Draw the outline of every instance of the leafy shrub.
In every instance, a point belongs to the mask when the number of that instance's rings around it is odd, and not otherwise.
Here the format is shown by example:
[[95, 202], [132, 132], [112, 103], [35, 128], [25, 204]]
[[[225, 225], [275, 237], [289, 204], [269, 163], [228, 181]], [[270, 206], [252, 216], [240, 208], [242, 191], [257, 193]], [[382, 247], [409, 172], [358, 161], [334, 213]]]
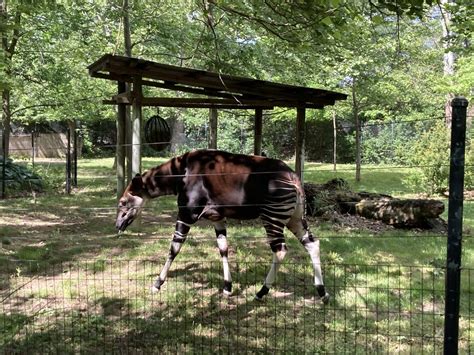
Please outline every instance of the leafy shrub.
[[419, 192], [423, 192], [429, 195], [445, 193], [448, 189], [449, 167], [449, 162], [450, 142], [449, 131], [443, 121], [439, 121], [431, 129], [420, 136], [420, 139], [415, 142], [411, 150], [411, 164], [418, 168], [413, 170], [404, 182], [409, 186], [413, 188]]
[[419, 140], [422, 135], [431, 128], [432, 122], [428, 121], [398, 122], [394, 121], [383, 124], [375, 125], [370, 123], [362, 128], [362, 154], [364, 163], [379, 164], [399, 164], [403, 165], [410, 162], [410, 149], [407, 149], [407, 142], [413, 142]]
[[[38, 192], [43, 190], [43, 182], [40, 176], [26, 167], [26, 166], [14, 163], [12, 160], [7, 158], [5, 162], [5, 176], [6, 186], [10, 192], [13, 191], [17, 192], [26, 191], [36, 191]], [[0, 183], [3, 176], [1, 176], [4, 162], [3, 157], [0, 157]]]
[[474, 190], [474, 144], [473, 144], [471, 139], [467, 138], [468, 145], [466, 146], [465, 167], [465, 181], [464, 185], [466, 190]]
[[35, 168], [35, 172], [42, 178], [43, 190], [50, 192], [58, 192], [63, 190], [65, 182], [65, 176], [64, 165], [60, 164], [61, 165], [45, 164], [37, 164]]

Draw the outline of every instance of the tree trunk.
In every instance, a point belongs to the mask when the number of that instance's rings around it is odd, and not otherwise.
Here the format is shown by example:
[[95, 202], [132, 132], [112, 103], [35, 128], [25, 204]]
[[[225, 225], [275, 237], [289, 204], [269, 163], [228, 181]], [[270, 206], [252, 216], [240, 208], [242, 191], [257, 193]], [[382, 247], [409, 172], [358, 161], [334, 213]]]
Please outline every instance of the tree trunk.
[[11, 126], [11, 121], [10, 98], [10, 90], [4, 89], [2, 92], [2, 121], [3, 131], [5, 142], [5, 146], [4, 157], [5, 159], [9, 157], [9, 146]]
[[[218, 112], [216, 108], [209, 108], [209, 133], [208, 148], [213, 149], [217, 149], [217, 141], [218, 119]], [[214, 37], [214, 40], [216, 40], [214, 26], [215, 28], [215, 23], [213, 15], [213, 8], [211, 2], [208, 0], [203, 0], [204, 14], [207, 18], [206, 26], [211, 32]], [[208, 69], [211, 71], [216, 71], [216, 64], [211, 64]], [[217, 43], [216, 45], [216, 51], [217, 49]]]
[[217, 142], [218, 120], [218, 113], [217, 109], [213, 108], [209, 108], [209, 138], [208, 147], [211, 149], [217, 149]]
[[129, 14], [129, 4], [128, 0], [123, 0], [123, 21], [124, 39], [125, 56], [130, 57], [132, 56], [131, 35], [130, 25]]
[[[455, 1], [449, 0], [441, 0], [441, 6], [442, 10], [441, 17], [441, 24], [443, 32], [443, 39], [444, 37], [443, 45], [446, 50], [444, 54], [443, 63], [444, 61], [443, 74], [446, 76], [452, 76], [454, 73], [455, 56], [454, 52], [447, 50], [449, 46], [449, 37], [451, 36], [451, 32], [449, 27], [451, 23], [451, 13], [447, 10], [445, 5]], [[447, 94], [445, 105], [445, 120], [447, 127], [451, 127], [451, 118], [452, 114], [451, 101], [454, 95], [450, 93], [451, 94]]]
[[295, 167], [295, 171], [300, 179], [301, 183], [304, 183], [304, 169], [305, 151], [306, 129], [306, 111], [304, 107], [297, 107], [296, 128], [296, 132]]
[[333, 171], [336, 172], [337, 168], [337, 130], [336, 117], [336, 113], [337, 112], [333, 111]]
[[[11, 67], [11, 63], [20, 35], [21, 12], [18, 11], [14, 14], [12, 27], [13, 29], [10, 42], [8, 39], [7, 30], [1, 31], [1, 47], [6, 63], [4, 71], [5, 78], [8, 80], [12, 75]], [[2, 125], [5, 138], [5, 145], [4, 158], [9, 158], [9, 148], [11, 125], [11, 109], [10, 102], [11, 90], [7, 83], [6, 86], [2, 91]], [[0, 0], [0, 18], [5, 25], [8, 20], [8, 13], [6, 0]]]
[[[132, 151], [133, 147], [132, 142], [132, 121], [131, 108], [128, 104], [125, 108], [125, 144], [126, 166], [126, 182], [129, 183], [132, 179], [133, 175], [132, 166], [133, 166], [132, 159]], [[123, 0], [123, 5], [122, 9], [123, 15], [123, 25], [124, 47], [124, 52], [125, 56], [130, 57], [132, 56], [131, 33], [130, 27], [129, 12], [129, 0]], [[131, 93], [131, 84], [126, 82], [126, 91], [129, 96]]]
[[355, 132], [356, 154], [356, 176], [355, 178], [357, 182], [360, 182], [361, 178], [361, 132], [358, 104], [356, 94], [356, 82], [355, 77], [352, 88], [352, 91], [353, 114], [355, 125]]
[[180, 152], [177, 149], [185, 143], [185, 129], [184, 122], [180, 118], [180, 112], [178, 109], [175, 113], [174, 118], [173, 116], [170, 120], [171, 131], [170, 150], [173, 154]]

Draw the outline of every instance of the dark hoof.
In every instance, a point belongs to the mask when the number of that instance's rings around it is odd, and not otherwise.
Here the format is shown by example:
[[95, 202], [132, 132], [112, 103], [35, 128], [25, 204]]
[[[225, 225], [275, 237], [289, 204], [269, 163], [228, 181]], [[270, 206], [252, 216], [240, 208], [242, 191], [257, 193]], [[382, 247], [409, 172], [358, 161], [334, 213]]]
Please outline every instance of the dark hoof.
[[325, 293], [325, 295], [319, 298], [323, 303], [323, 304], [327, 305], [329, 303], [330, 297], [329, 293]]
[[255, 298], [256, 300], [260, 301], [264, 298], [263, 297], [269, 293], [269, 288], [264, 285], [263, 285], [259, 292], [256, 294]]
[[232, 283], [228, 281], [225, 281], [224, 284], [223, 291], [223, 295], [227, 297], [230, 297], [232, 294]]
[[153, 286], [151, 287], [151, 291], [152, 293], [156, 293], [160, 291], [162, 284], [163, 286], [164, 281], [160, 279], [157, 279]]

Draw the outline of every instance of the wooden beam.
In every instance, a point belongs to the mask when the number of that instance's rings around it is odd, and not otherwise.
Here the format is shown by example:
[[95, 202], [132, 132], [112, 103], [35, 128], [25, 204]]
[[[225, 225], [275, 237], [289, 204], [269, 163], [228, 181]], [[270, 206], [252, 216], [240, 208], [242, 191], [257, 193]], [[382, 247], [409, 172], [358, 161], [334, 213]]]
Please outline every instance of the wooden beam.
[[[199, 98], [168, 98], [149, 97], [145, 98], [142, 98], [142, 106], [182, 107], [193, 108], [227, 107], [228, 108], [240, 108], [244, 109], [249, 108], [262, 108], [287, 107], [292, 108], [299, 107], [314, 108], [319, 109], [324, 107], [324, 105], [297, 102], [285, 101], [254, 99], [242, 99], [238, 101], [231, 99]], [[104, 100], [103, 103], [108, 104], [115, 104], [120, 103], [131, 104], [131, 99], [124, 96], [114, 96], [113, 100]]]
[[[192, 108], [207, 108], [230, 109], [254, 109], [258, 108], [271, 110], [275, 107], [269, 104], [265, 105], [245, 104], [242, 105], [238, 104], [231, 104], [209, 103], [185, 103], [187, 102], [179, 103], [160, 103], [159, 101], [155, 101], [151, 102], [147, 99], [142, 99], [142, 107], [147, 106], [169, 107]], [[103, 100], [101, 103], [111, 105], [118, 105], [117, 101], [113, 100]], [[122, 99], [120, 103], [124, 103]], [[130, 103], [126, 103], [126, 105], [130, 105]]]
[[[142, 80], [142, 86], [147, 86], [165, 89], [170, 90], [202, 95], [225, 98], [233, 99], [243, 97], [239, 94], [232, 94], [214, 89], [208, 89], [196, 87], [185, 86], [174, 82], [168, 81], [162, 81]], [[133, 77], [128, 75], [111, 73], [94, 72], [90, 75], [93, 77], [110, 80], [123, 81], [131, 83], [133, 82]]]
[[303, 176], [304, 172], [304, 168], [305, 146], [305, 108], [303, 107], [297, 108], [296, 127], [296, 136], [295, 169], [296, 173], [299, 177], [303, 185], [304, 182]]
[[[125, 189], [125, 178], [126, 174], [125, 165], [125, 138], [126, 116], [126, 105], [120, 103], [117, 108], [117, 133], [116, 156], [116, 164], [117, 186], [117, 200], [120, 199]], [[126, 91], [126, 83], [118, 81], [118, 93], [120, 94]]]
[[254, 135], [254, 155], [261, 155], [262, 153], [262, 139], [263, 117], [263, 110], [260, 108], [256, 108], [255, 111]]

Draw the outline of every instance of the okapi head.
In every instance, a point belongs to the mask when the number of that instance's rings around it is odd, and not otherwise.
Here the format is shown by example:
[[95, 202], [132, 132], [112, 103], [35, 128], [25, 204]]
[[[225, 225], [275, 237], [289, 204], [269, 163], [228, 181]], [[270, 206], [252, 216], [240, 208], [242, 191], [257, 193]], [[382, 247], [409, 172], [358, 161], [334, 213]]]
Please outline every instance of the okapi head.
[[125, 190], [119, 201], [116, 222], [116, 227], [121, 233], [135, 220], [142, 210], [148, 197], [143, 179], [141, 175], [137, 174], [132, 180]]
[[137, 174], [128, 185], [119, 201], [116, 223], [116, 227], [121, 233], [134, 221], [141, 212], [146, 202], [150, 199], [165, 195], [177, 194], [183, 179], [183, 171], [184, 167], [181, 163], [183, 157], [175, 157], [167, 162], [156, 167], [144, 173], [143, 175]]

